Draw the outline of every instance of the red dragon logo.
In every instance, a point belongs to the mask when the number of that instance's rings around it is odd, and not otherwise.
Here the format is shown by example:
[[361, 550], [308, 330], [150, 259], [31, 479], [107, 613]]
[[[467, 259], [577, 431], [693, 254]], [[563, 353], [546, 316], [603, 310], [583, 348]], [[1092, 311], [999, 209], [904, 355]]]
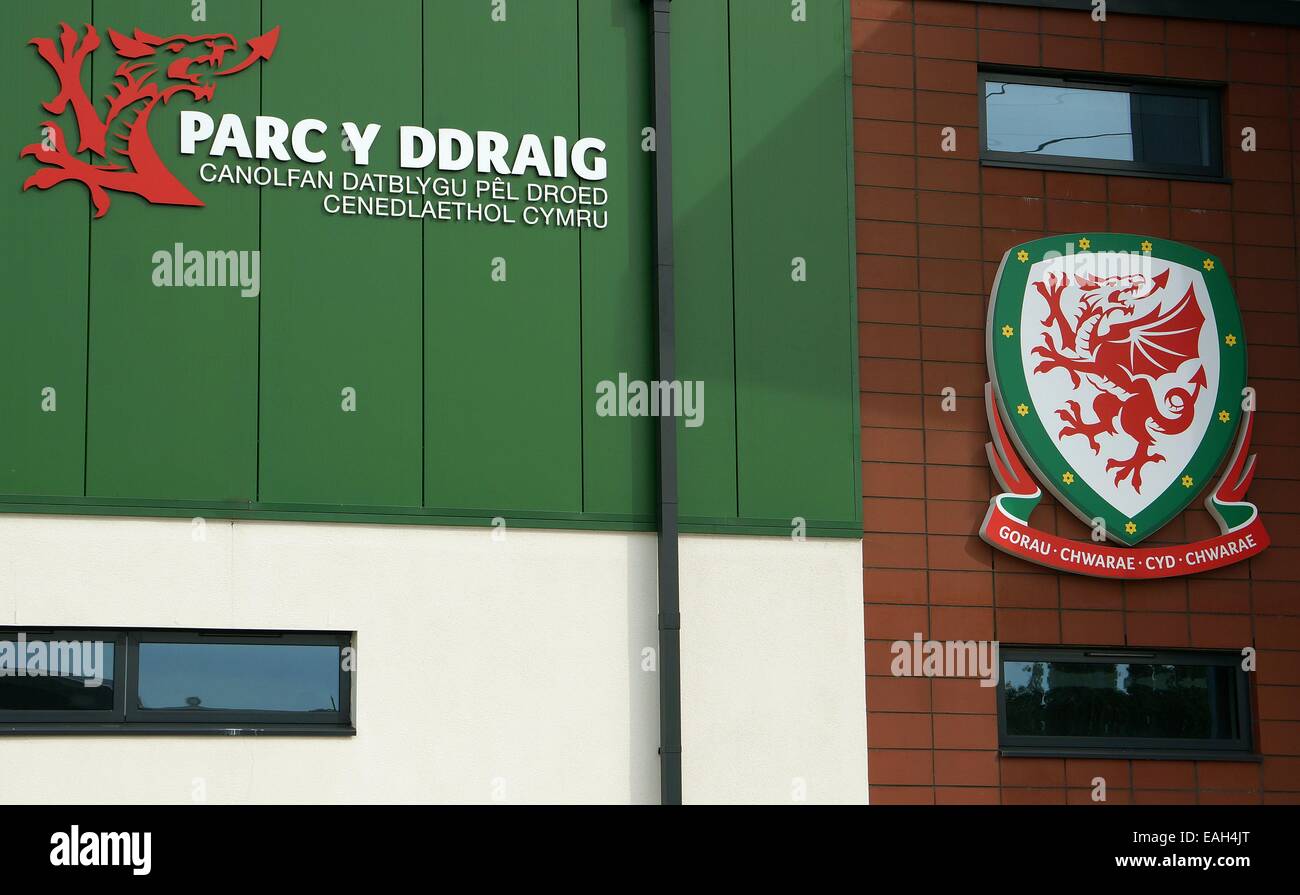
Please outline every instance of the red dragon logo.
[[[1138, 303], [1163, 291], [1169, 281], [1169, 269], [1150, 278], [1140, 274], [1104, 277], [1074, 276], [1080, 295], [1075, 312], [1067, 316], [1061, 301], [1071, 277], [1054, 273], [1032, 284], [1049, 305], [1049, 316], [1043, 320], [1045, 345], [1036, 346], [1030, 353], [1045, 358], [1033, 370], [1034, 375], [1061, 368], [1067, 371], [1076, 390], [1085, 376], [1099, 391], [1092, 404], [1093, 421], [1085, 420], [1078, 401], [1070, 400], [1055, 413], [1068, 424], [1058, 432], [1057, 439], [1083, 434], [1095, 454], [1100, 453], [1099, 434], [1117, 434], [1116, 425], [1137, 442], [1132, 457], [1107, 460], [1106, 471], [1115, 471], [1115, 485], [1129, 478], [1136, 493], [1141, 491], [1143, 466], [1166, 459], [1151, 450], [1158, 438], [1180, 435], [1192, 424], [1197, 397], [1207, 385], [1204, 366], [1199, 366], [1184, 387], [1170, 388], [1159, 401], [1155, 384], [1190, 359], [1198, 359], [1200, 334], [1205, 318], [1192, 287], [1167, 311], [1161, 301], [1137, 319], [1133, 319]], [[1053, 327], [1061, 346], [1052, 336]]]
[[[204, 205], [164, 166], [151, 141], [148, 129], [151, 113], [160, 101], [164, 103], [183, 92], [200, 101], [211, 101], [218, 78], [241, 72], [259, 61], [271, 59], [279, 36], [279, 27], [247, 41], [248, 52], [242, 58], [223, 69], [222, 61], [239, 50], [240, 42], [231, 34], [153, 36], [138, 29], [129, 37], [108, 28], [108, 35], [118, 56], [124, 59], [114, 72], [113, 93], [106, 94], [107, 112], [102, 120], [82, 86], [82, 65], [101, 42], [95, 28], [89, 24], [78, 48], [76, 31], [64, 22], [58, 44], [45, 37], [29, 41], [54, 71], [59, 81], [59, 93], [42, 107], [51, 114], [60, 116], [71, 103], [79, 132], [77, 152], [88, 151], [101, 160], [84, 161], [71, 152], [62, 131], [54, 121], [45, 121], [47, 139], [23, 148], [19, 157], [32, 156], [45, 166], [25, 180], [23, 188], [47, 189], [66, 180], [85, 184], [100, 219], [110, 207], [109, 190], [136, 194], [153, 204], [196, 206]], [[164, 63], [167, 82], [161, 87], [152, 80]], [[128, 165], [108, 163], [109, 151], [128, 160]], [[181, 55], [192, 46], [205, 50], [198, 56]]]

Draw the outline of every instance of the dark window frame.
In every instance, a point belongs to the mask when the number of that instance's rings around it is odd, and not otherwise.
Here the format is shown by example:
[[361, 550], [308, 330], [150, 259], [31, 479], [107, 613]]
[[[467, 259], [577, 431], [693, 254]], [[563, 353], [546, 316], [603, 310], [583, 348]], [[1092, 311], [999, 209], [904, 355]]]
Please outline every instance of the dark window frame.
[[[1241, 667], [1242, 655], [1238, 652], [1094, 647], [1001, 646], [999, 658], [997, 697], [999, 751], [1006, 755], [1069, 757], [1109, 757], [1149, 759], [1259, 760], [1254, 751], [1254, 735], [1249, 676]], [[1008, 734], [1004, 664], [1018, 662], [1070, 662], [1089, 664], [1108, 661], [1231, 667], [1235, 673], [1236, 735], [1232, 740], [1159, 737], [1053, 737]]]
[[[1134, 0], [1124, 0], [1123, 8], [1111, 11], [1125, 15], [1146, 15], [1163, 17], [1167, 19], [1198, 19], [1233, 22], [1286, 25], [1300, 25], [1300, 4], [1279, 3], [1274, 0], [1239, 0], [1227, 6], [1219, 0]], [[1077, 0], [995, 0], [999, 3], [1016, 6], [1066, 10], [1075, 12], [1086, 6]], [[990, 2], [990, 0], [976, 0], [976, 2]]]
[[22, 632], [29, 640], [100, 640], [114, 643], [114, 709], [110, 711], [85, 710], [47, 711], [0, 710], [0, 734], [80, 733], [270, 735], [354, 735], [352, 672], [339, 663], [339, 707], [337, 712], [289, 712], [246, 710], [224, 710], [196, 712], [143, 709], [138, 706], [139, 648], [142, 643], [215, 643], [337, 646], [341, 651], [353, 645], [353, 634], [348, 632], [138, 628], [120, 629], [7, 626], [0, 629], [0, 639], [12, 639]]
[[[1154, 79], [1118, 78], [1095, 74], [1016, 68], [981, 67], [978, 74], [979, 104], [978, 115], [980, 162], [989, 166], [1155, 178], [1215, 182], [1230, 182], [1225, 172], [1222, 85], [1210, 82], [1174, 81]], [[1179, 96], [1208, 100], [1208, 137], [1210, 160], [1208, 165], [1187, 166], [1123, 160], [1093, 159], [1065, 155], [1035, 154], [988, 149], [987, 86], [988, 81], [1028, 85], [1070, 87], [1144, 95]], [[1140, 115], [1133, 115], [1133, 133], [1136, 141], [1142, 132]]]

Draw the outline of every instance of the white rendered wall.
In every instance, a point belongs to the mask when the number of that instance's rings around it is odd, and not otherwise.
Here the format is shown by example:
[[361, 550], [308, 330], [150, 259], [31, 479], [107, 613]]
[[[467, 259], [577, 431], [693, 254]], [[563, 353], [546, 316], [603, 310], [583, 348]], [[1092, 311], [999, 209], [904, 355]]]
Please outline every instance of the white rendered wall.
[[695, 536], [681, 543], [684, 802], [690, 803], [865, 803], [867, 799], [866, 729], [861, 544], [858, 540]]
[[[0, 802], [656, 802], [659, 794], [657, 676], [642, 670], [644, 649], [657, 644], [654, 534], [509, 530], [501, 542], [486, 529], [273, 522], [207, 522], [199, 542], [189, 520], [0, 515], [0, 625], [30, 626], [312, 629], [357, 631], [356, 737], [88, 736], [6, 736], [0, 739]], [[688, 801], [788, 801], [789, 778], [807, 777], [809, 801], [861, 801], [866, 792], [860, 561], [859, 542], [687, 536], [682, 543], [686, 788]]]

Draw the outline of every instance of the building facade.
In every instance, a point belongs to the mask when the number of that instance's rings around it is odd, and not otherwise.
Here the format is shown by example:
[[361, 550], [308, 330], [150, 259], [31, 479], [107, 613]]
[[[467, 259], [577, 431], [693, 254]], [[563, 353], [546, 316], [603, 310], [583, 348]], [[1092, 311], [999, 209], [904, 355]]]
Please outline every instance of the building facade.
[[[863, 439], [864, 547], [871, 802], [875, 803], [1099, 803], [1098, 779], [1109, 803], [1280, 803], [1300, 799], [1300, 620], [1297, 616], [1297, 378], [1297, 111], [1300, 53], [1295, 4], [1110, 3], [1101, 22], [1088, 2], [991, 3], [859, 0], [853, 4], [855, 156]], [[999, 492], [984, 446], [991, 440], [985, 399], [988, 298], [1005, 252], [1041, 236], [1126, 233], [1194, 245], [1227, 265], [1250, 343], [1248, 384], [1259, 396], [1252, 440], [1258, 466], [1251, 490], [1273, 545], [1245, 562], [1194, 575], [1142, 580], [1061, 573], [996, 550], [977, 536], [991, 496]], [[1094, 753], [1056, 749], [1021, 755], [1000, 736], [999, 687], [981, 687], [977, 678], [901, 677], [891, 673], [891, 644], [919, 634], [937, 640], [991, 640], [1044, 657], [1106, 650], [1150, 663], [1254, 649], [1259, 665], [1248, 674], [1250, 747], [1235, 760], [1119, 745]], [[1221, 170], [1202, 176], [1140, 172], [1118, 158], [1041, 160], [990, 155], [988, 82], [998, 80], [1164, 93], [1193, 87], [1220, 103]], [[1198, 500], [1153, 537], [1157, 545], [1183, 544], [1212, 536], [1218, 528]], [[1050, 497], [1034, 512], [1033, 528], [1088, 543], [1090, 528]]]
[[[150, 801], [655, 802], [660, 800], [659, 488], [656, 480], [655, 159], [670, 137], [655, 126], [650, 5], [638, 0], [304, 3], [245, 0], [197, 5], [77, 0], [4, 9], [2, 120], [15, 142], [5, 155], [0, 230], [7, 284], [0, 310], [0, 619], [7, 642], [105, 642], [100, 698], [44, 692], [40, 677], [9, 675], [1, 791], [7, 801]], [[675, 261], [678, 447], [681, 783], [687, 801], [865, 801], [858, 462], [846, 4], [820, 3], [803, 19], [782, 3], [705, 2], [674, 9], [671, 56], [673, 191]]]
[[[1300, 3], [1056, 0], [381, 0], [373, 2], [57, 0], [0, 11], [0, 116], [12, 141], [0, 174], [0, 716], [8, 802], [673, 802], [841, 803], [1274, 803], [1300, 800], [1300, 612], [1298, 227]], [[1103, 368], [1100, 347], [1133, 330], [1125, 363]]]

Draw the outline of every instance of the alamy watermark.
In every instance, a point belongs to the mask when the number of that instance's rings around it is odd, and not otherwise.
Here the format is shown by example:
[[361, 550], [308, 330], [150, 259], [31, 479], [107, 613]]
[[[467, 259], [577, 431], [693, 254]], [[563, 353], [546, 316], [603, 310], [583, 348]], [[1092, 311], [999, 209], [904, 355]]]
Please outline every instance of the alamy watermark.
[[916, 633], [911, 641], [898, 639], [891, 644], [891, 673], [896, 677], [930, 677], [979, 678], [981, 688], [997, 686], [999, 678], [999, 641], [949, 641], [923, 640], [921, 633]]
[[238, 287], [242, 297], [257, 297], [260, 293], [260, 251], [212, 250], [186, 250], [183, 243], [178, 242], [169, 250], [158, 250], [152, 254], [153, 269], [152, 282], [155, 287]]
[[1154, 278], [1156, 260], [1146, 244], [1143, 251], [1092, 251], [1085, 249], [1078, 253], [1075, 242], [1068, 242], [1064, 253], [1053, 250], [1046, 251], [1040, 260], [1049, 261], [1061, 260], [1061, 267], [1067, 275], [1088, 275], [1100, 279], [1115, 276], [1142, 276], [1148, 279]]
[[130, 867], [133, 875], [142, 876], [151, 873], [151, 832], [103, 832], [81, 831], [79, 826], [73, 824], [68, 832], [56, 832], [50, 838], [51, 850], [49, 859], [52, 866], [61, 867], [97, 866]]
[[20, 632], [15, 640], [0, 640], [0, 677], [60, 677], [80, 679], [84, 687], [93, 688], [101, 686], [105, 680], [104, 641], [59, 641], [44, 639], [29, 641], [25, 633]]
[[671, 416], [684, 417], [686, 428], [700, 427], [704, 421], [704, 383], [698, 380], [676, 381], [647, 381], [630, 379], [626, 372], [619, 372], [617, 380], [602, 380], [596, 384], [596, 412], [599, 417], [649, 417]]

